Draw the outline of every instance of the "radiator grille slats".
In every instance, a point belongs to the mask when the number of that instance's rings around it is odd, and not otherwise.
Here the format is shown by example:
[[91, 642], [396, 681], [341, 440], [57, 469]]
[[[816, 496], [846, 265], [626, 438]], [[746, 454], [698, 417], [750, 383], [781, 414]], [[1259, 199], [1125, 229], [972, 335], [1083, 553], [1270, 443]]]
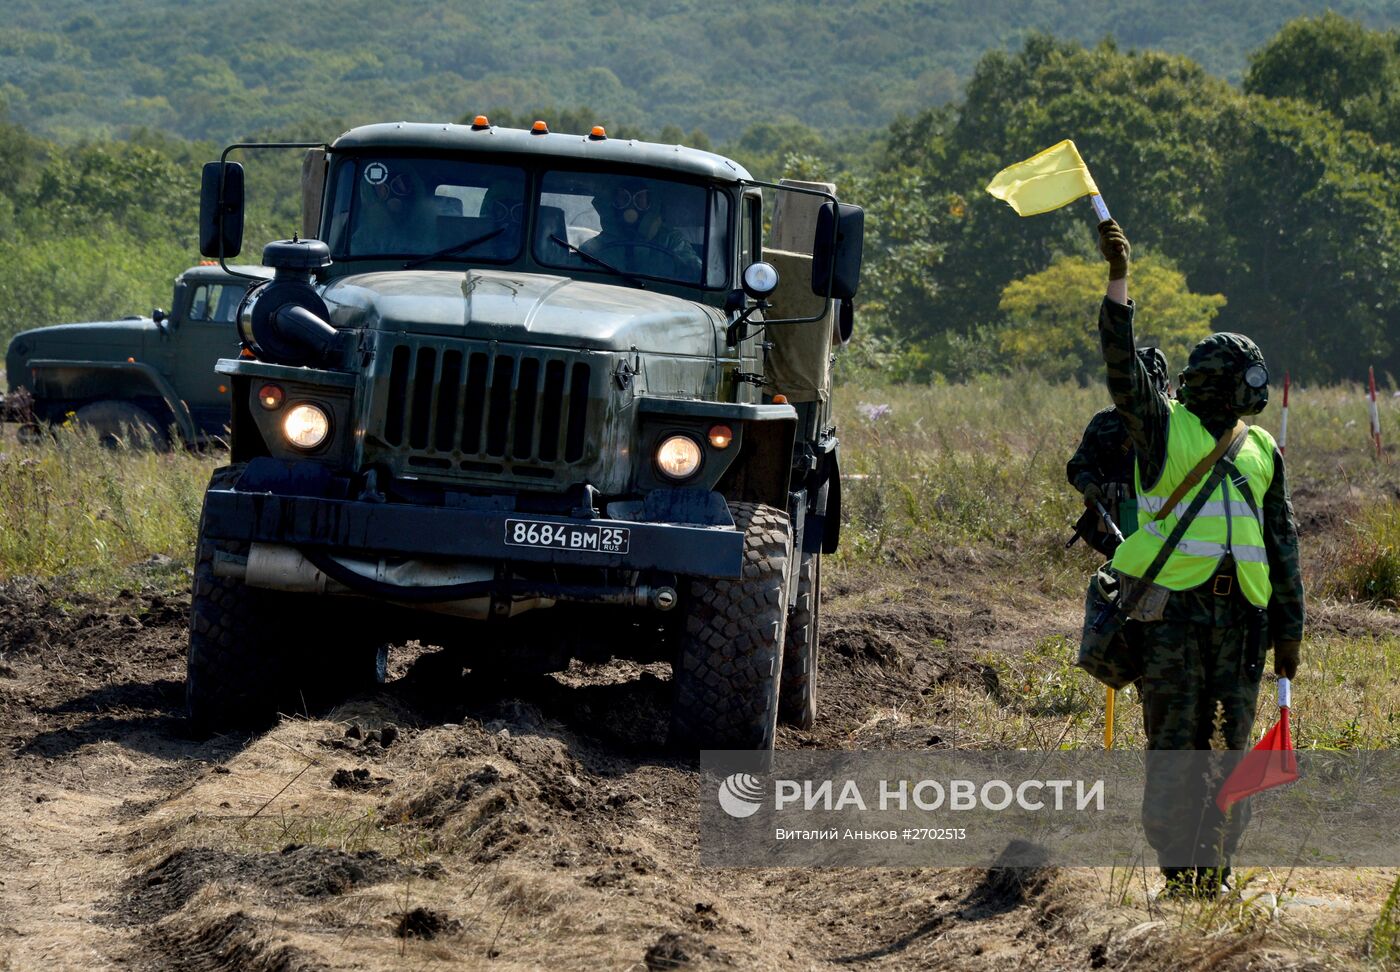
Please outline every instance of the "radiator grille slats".
[[492, 461], [522, 464], [521, 473], [536, 479], [549, 472], [539, 466], [577, 463], [584, 459], [587, 448], [591, 369], [588, 363], [570, 360], [568, 354], [543, 354], [494, 348], [487, 350], [419, 343], [410, 339], [396, 344], [389, 353], [389, 380], [377, 386], [388, 396], [382, 408], [381, 440], [392, 448], [408, 450], [410, 465], [460, 473], [480, 473]]
[[488, 356], [483, 353], [475, 353], [471, 355], [464, 407], [462, 449], [465, 454], [476, 454], [480, 452], [481, 433], [485, 415], [486, 382], [488, 363]]

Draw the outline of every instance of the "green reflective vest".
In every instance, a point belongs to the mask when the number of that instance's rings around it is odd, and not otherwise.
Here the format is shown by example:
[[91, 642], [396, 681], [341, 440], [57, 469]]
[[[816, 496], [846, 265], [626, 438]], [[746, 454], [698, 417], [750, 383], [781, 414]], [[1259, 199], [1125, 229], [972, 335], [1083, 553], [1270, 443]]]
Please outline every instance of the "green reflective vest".
[[[1227, 553], [1233, 557], [1238, 586], [1254, 606], [1267, 607], [1271, 592], [1268, 557], [1264, 544], [1262, 519], [1256, 519], [1240, 490], [1248, 487], [1262, 518], [1263, 500], [1274, 474], [1274, 441], [1268, 432], [1256, 426], [1250, 428], [1233, 464], [1246, 481], [1243, 485], [1224, 478], [1198, 512], [1155, 580], [1169, 590], [1189, 590], [1208, 582], [1218, 571]], [[1145, 574], [1209, 475], [1183, 496], [1170, 515], [1160, 521], [1152, 520], [1193, 467], [1212, 451], [1217, 441], [1188, 408], [1171, 401], [1165, 465], [1157, 482], [1144, 489], [1139, 465], [1136, 471], [1139, 528], [1117, 549], [1112, 566], [1122, 573], [1137, 578]]]

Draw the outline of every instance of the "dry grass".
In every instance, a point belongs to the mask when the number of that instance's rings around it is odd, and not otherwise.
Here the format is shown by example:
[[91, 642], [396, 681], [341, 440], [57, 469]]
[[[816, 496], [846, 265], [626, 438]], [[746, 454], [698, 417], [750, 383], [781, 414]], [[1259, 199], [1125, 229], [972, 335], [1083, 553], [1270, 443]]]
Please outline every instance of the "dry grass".
[[0, 581], [21, 576], [64, 577], [74, 589], [103, 589], [119, 584], [130, 567], [157, 555], [170, 559], [172, 569], [187, 566], [191, 562], [202, 494], [215, 458], [181, 452], [161, 454], [129, 449], [103, 449], [90, 432], [62, 428], [51, 441], [23, 447], [10, 438], [0, 437]]

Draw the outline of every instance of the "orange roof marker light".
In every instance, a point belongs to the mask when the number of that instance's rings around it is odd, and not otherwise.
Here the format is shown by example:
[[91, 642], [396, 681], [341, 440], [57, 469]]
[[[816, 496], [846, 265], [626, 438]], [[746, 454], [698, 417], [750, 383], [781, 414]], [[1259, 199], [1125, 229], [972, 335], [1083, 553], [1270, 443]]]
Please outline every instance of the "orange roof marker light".
[[532, 133], [538, 135], [545, 134], [549, 134], [550, 131], [547, 124], [544, 120], [535, 120], [531, 128]]
[[606, 140], [608, 136], [604, 127], [600, 125], [594, 125], [588, 137], [591, 140]]
[[485, 115], [476, 115], [470, 128], [474, 130], [485, 130], [491, 127], [488, 117]]

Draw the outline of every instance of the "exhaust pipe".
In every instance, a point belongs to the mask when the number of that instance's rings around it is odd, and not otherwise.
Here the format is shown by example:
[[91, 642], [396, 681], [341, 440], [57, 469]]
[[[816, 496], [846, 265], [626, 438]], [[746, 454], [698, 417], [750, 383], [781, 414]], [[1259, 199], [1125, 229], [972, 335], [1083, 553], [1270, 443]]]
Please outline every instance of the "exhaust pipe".
[[497, 580], [493, 566], [468, 562], [444, 564], [412, 560], [392, 563], [383, 558], [374, 561], [316, 554], [310, 558], [294, 547], [276, 544], [253, 543], [246, 558], [216, 551], [212, 565], [215, 576], [237, 579], [249, 586], [295, 593], [376, 596], [402, 606], [473, 619], [514, 616], [529, 610], [551, 607], [557, 602], [671, 610], [679, 603], [675, 587], [642, 585], [621, 587], [558, 584], [519, 580]]

